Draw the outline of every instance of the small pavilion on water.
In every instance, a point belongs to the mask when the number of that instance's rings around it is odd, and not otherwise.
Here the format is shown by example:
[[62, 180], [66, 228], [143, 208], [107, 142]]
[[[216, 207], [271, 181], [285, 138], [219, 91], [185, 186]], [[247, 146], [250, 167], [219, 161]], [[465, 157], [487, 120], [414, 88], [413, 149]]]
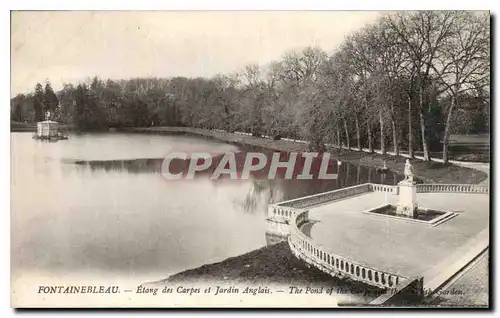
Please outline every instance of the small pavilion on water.
[[55, 121], [50, 120], [50, 112], [47, 112], [45, 120], [37, 123], [37, 130], [36, 137], [39, 138], [43, 139], [48, 138], [57, 138], [58, 136], [58, 127], [59, 123]]

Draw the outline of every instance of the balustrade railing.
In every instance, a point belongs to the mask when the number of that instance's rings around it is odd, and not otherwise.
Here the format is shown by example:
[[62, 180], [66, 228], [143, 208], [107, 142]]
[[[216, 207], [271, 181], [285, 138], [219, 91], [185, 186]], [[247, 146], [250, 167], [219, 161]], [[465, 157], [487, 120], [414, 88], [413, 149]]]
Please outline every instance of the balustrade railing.
[[340, 199], [359, 194], [370, 191], [370, 184], [362, 184], [335, 190], [321, 193], [308, 196], [286, 201], [279, 203], [280, 206], [284, 206], [296, 208], [303, 208], [308, 207], [326, 202]]
[[[369, 183], [363, 184], [303, 197], [274, 204], [268, 205], [268, 216], [277, 221], [288, 222], [296, 214], [303, 211], [306, 208], [316, 205], [341, 199], [371, 191], [378, 192], [383, 192], [396, 195], [399, 195], [399, 187], [397, 186]], [[417, 193], [470, 193], [489, 194], [489, 187], [471, 184], [417, 184]]]
[[417, 193], [472, 193], [489, 194], [489, 186], [484, 186], [472, 184], [417, 184]]
[[[290, 233], [288, 239], [289, 246], [294, 254], [308, 263], [323, 271], [332, 275], [343, 275], [358, 281], [383, 288], [393, 288], [408, 277], [403, 276], [369, 267], [331, 252], [319, 244], [315, 244], [311, 238], [306, 236], [299, 228], [309, 221], [309, 212], [306, 208], [322, 203], [340, 199], [370, 191], [384, 192], [398, 195], [399, 187], [395, 186], [367, 183], [364, 184], [332, 191], [309, 196], [274, 204], [269, 206], [269, 215], [284, 220], [290, 225]], [[490, 187], [470, 184], [417, 184], [417, 193], [469, 193], [488, 194]]]
[[268, 206], [268, 216], [276, 220], [277, 221], [284, 221], [288, 222], [296, 213], [303, 211], [303, 209], [298, 209], [290, 207], [282, 206], [278, 204], [273, 204]]
[[370, 191], [370, 184], [363, 184], [331, 191], [308, 196], [269, 205], [268, 208], [268, 217], [272, 218], [277, 221], [288, 222], [296, 213], [304, 211], [305, 208], [319, 204], [336, 200], [359, 194]]
[[369, 183], [370, 187], [370, 191], [379, 192], [384, 192], [393, 194], [397, 194], [399, 193], [398, 191], [399, 187], [398, 186], [394, 186], [381, 184]]
[[290, 235], [288, 239], [289, 245], [294, 254], [308, 263], [325, 272], [333, 276], [340, 274], [348, 277], [354, 280], [382, 288], [394, 288], [400, 282], [408, 278], [369, 267], [343, 257], [329, 251], [323, 247], [314, 243], [312, 239], [306, 236], [300, 229], [303, 224], [308, 222], [308, 211], [304, 211], [299, 213], [291, 219], [290, 230]]

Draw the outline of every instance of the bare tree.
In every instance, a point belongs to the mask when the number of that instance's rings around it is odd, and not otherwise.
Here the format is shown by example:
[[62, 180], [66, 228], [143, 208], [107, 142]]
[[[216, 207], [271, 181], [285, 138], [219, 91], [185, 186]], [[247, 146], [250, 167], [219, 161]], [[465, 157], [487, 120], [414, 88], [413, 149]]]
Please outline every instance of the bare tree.
[[422, 138], [422, 145], [424, 153], [424, 160], [429, 161], [430, 159], [428, 142], [426, 134], [424, 92], [436, 58], [440, 52], [446, 45], [448, 40], [453, 34], [453, 30], [457, 17], [457, 12], [451, 11], [419, 11], [410, 14], [398, 12], [387, 16], [386, 22], [398, 36], [399, 43], [404, 49], [416, 70], [416, 84], [418, 88], [418, 101], [419, 107], [420, 127]]
[[[400, 147], [400, 136], [399, 132], [402, 119], [402, 110], [400, 107], [399, 93], [401, 89], [401, 80], [405, 70], [411, 63], [403, 47], [398, 40], [398, 35], [387, 23], [387, 19], [381, 19], [377, 25], [373, 27], [370, 45], [375, 54], [376, 68], [375, 74], [378, 84], [378, 92], [381, 103], [380, 111], [381, 129], [383, 129], [383, 119], [385, 114], [391, 124], [393, 148], [395, 155], [399, 155]], [[381, 130], [381, 144], [384, 143], [384, 134]], [[381, 147], [383, 153], [385, 147]]]
[[[340, 77], [337, 84], [343, 87], [340, 93], [344, 95], [343, 102], [345, 106], [350, 106], [351, 110], [349, 114], [353, 114], [356, 134], [357, 145], [360, 150], [362, 149], [361, 138], [361, 116], [364, 110], [368, 109], [367, 99], [368, 101], [369, 88], [366, 84], [373, 71], [373, 66], [370, 49], [365, 34], [367, 29], [363, 29], [358, 33], [348, 38], [333, 60], [339, 65], [337, 71]], [[364, 117], [367, 128], [370, 152], [373, 151], [371, 128], [371, 119], [369, 115]], [[346, 133], [348, 137], [347, 123], [348, 122], [344, 121], [344, 126]], [[347, 114], [347, 109], [341, 113]], [[365, 112], [366, 116], [371, 112]]]
[[453, 34], [449, 37], [446, 43], [446, 47], [439, 51], [435, 62], [432, 66], [450, 99], [450, 103], [445, 112], [446, 119], [443, 140], [443, 147], [442, 158], [445, 163], [449, 161], [448, 154], [448, 147], [452, 114], [457, 105], [457, 101], [460, 94], [472, 90], [476, 90], [489, 84], [489, 16], [486, 14], [479, 15], [471, 12], [461, 12], [457, 14], [457, 23], [455, 26]]
[[283, 69], [282, 76], [284, 81], [290, 84], [299, 86], [308, 81], [315, 82], [318, 69], [322, 63], [323, 63], [327, 56], [325, 52], [319, 48], [315, 47], [307, 47], [300, 51], [292, 51], [285, 53], [282, 59], [282, 65]]

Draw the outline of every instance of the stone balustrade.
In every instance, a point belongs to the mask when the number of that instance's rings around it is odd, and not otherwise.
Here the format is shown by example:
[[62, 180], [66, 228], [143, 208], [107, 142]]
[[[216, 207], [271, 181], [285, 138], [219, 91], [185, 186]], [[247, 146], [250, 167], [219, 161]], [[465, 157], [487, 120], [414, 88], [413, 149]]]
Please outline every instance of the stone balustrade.
[[383, 288], [394, 288], [401, 282], [409, 278], [402, 276], [386, 272], [366, 266], [333, 253], [318, 244], [315, 244], [312, 239], [307, 236], [300, 230], [300, 226], [308, 222], [308, 211], [303, 211], [298, 213], [291, 219], [290, 226], [290, 234], [288, 238], [289, 245], [294, 255], [315, 267], [333, 276], [342, 276], [371, 285]]
[[[332, 191], [304, 197], [269, 205], [269, 217], [286, 225], [287, 229], [281, 231], [287, 235], [290, 248], [295, 256], [313, 266], [333, 276], [341, 276], [382, 288], [393, 289], [410, 278], [369, 267], [331, 252], [324, 247], [316, 243], [302, 232], [300, 227], [309, 221], [309, 212], [307, 208], [320, 204], [345, 198], [370, 191], [382, 192], [399, 195], [399, 187], [379, 184], [367, 183], [364, 184]], [[489, 194], [489, 187], [470, 184], [417, 184], [417, 193], [466, 193]]]
[[417, 193], [468, 193], [489, 194], [489, 186], [484, 186], [472, 184], [417, 184]]
[[268, 206], [268, 217], [275, 219], [277, 221], [285, 221], [287, 222], [298, 212], [304, 211], [302, 209], [298, 209], [290, 207], [279, 205], [281, 204], [272, 204]]
[[369, 183], [353, 186], [331, 191], [321, 193], [303, 197], [295, 199], [282, 202], [277, 205], [282, 206], [297, 208], [305, 208], [323, 203], [337, 200], [363, 193], [370, 191], [370, 184]]
[[[275, 204], [268, 205], [268, 217], [278, 221], [288, 223], [291, 217], [307, 208], [312, 206], [345, 198], [371, 191], [378, 192], [383, 192], [396, 195], [399, 195], [399, 187], [395, 186], [371, 183], [367, 183], [359, 185], [353, 186], [326, 192], [285, 201]], [[417, 193], [468, 193], [489, 194], [489, 187], [471, 184], [417, 184]]]
[[316, 205], [345, 198], [370, 191], [384, 192], [392, 194], [398, 194], [398, 187], [394, 186], [370, 183], [358, 185], [344, 188], [326, 192], [285, 201], [275, 204], [270, 204], [268, 207], [268, 217], [278, 221], [281, 220], [288, 222], [292, 216], [306, 208]]
[[369, 183], [370, 189], [370, 191], [377, 192], [384, 192], [397, 195], [398, 193], [399, 195], [399, 188], [398, 186], [394, 186], [381, 184]]
[[366, 184], [358, 185], [308, 196], [268, 205], [268, 219], [270, 219], [274, 222], [284, 223], [288, 224], [291, 218], [298, 213], [304, 211], [305, 208], [319, 204], [345, 198], [370, 191], [370, 184]]

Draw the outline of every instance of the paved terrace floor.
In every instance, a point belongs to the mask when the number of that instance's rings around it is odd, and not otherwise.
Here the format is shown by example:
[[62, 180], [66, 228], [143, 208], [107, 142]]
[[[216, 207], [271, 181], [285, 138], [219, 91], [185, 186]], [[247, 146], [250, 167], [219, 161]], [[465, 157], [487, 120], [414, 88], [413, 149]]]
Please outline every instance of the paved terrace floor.
[[421, 275], [427, 270], [438, 264], [444, 259], [488, 227], [489, 217], [489, 195], [447, 193], [431, 194], [417, 194], [418, 206], [445, 211], [458, 212], [457, 216], [435, 227], [424, 224], [406, 222], [401, 220], [364, 214], [360, 212], [386, 203], [396, 203], [399, 196], [378, 192], [371, 192], [340, 201], [323, 205], [310, 209], [310, 219], [317, 222], [309, 229], [304, 229], [306, 234], [310, 231], [310, 236], [315, 242], [324, 246], [334, 253], [378, 269], [407, 276]]

